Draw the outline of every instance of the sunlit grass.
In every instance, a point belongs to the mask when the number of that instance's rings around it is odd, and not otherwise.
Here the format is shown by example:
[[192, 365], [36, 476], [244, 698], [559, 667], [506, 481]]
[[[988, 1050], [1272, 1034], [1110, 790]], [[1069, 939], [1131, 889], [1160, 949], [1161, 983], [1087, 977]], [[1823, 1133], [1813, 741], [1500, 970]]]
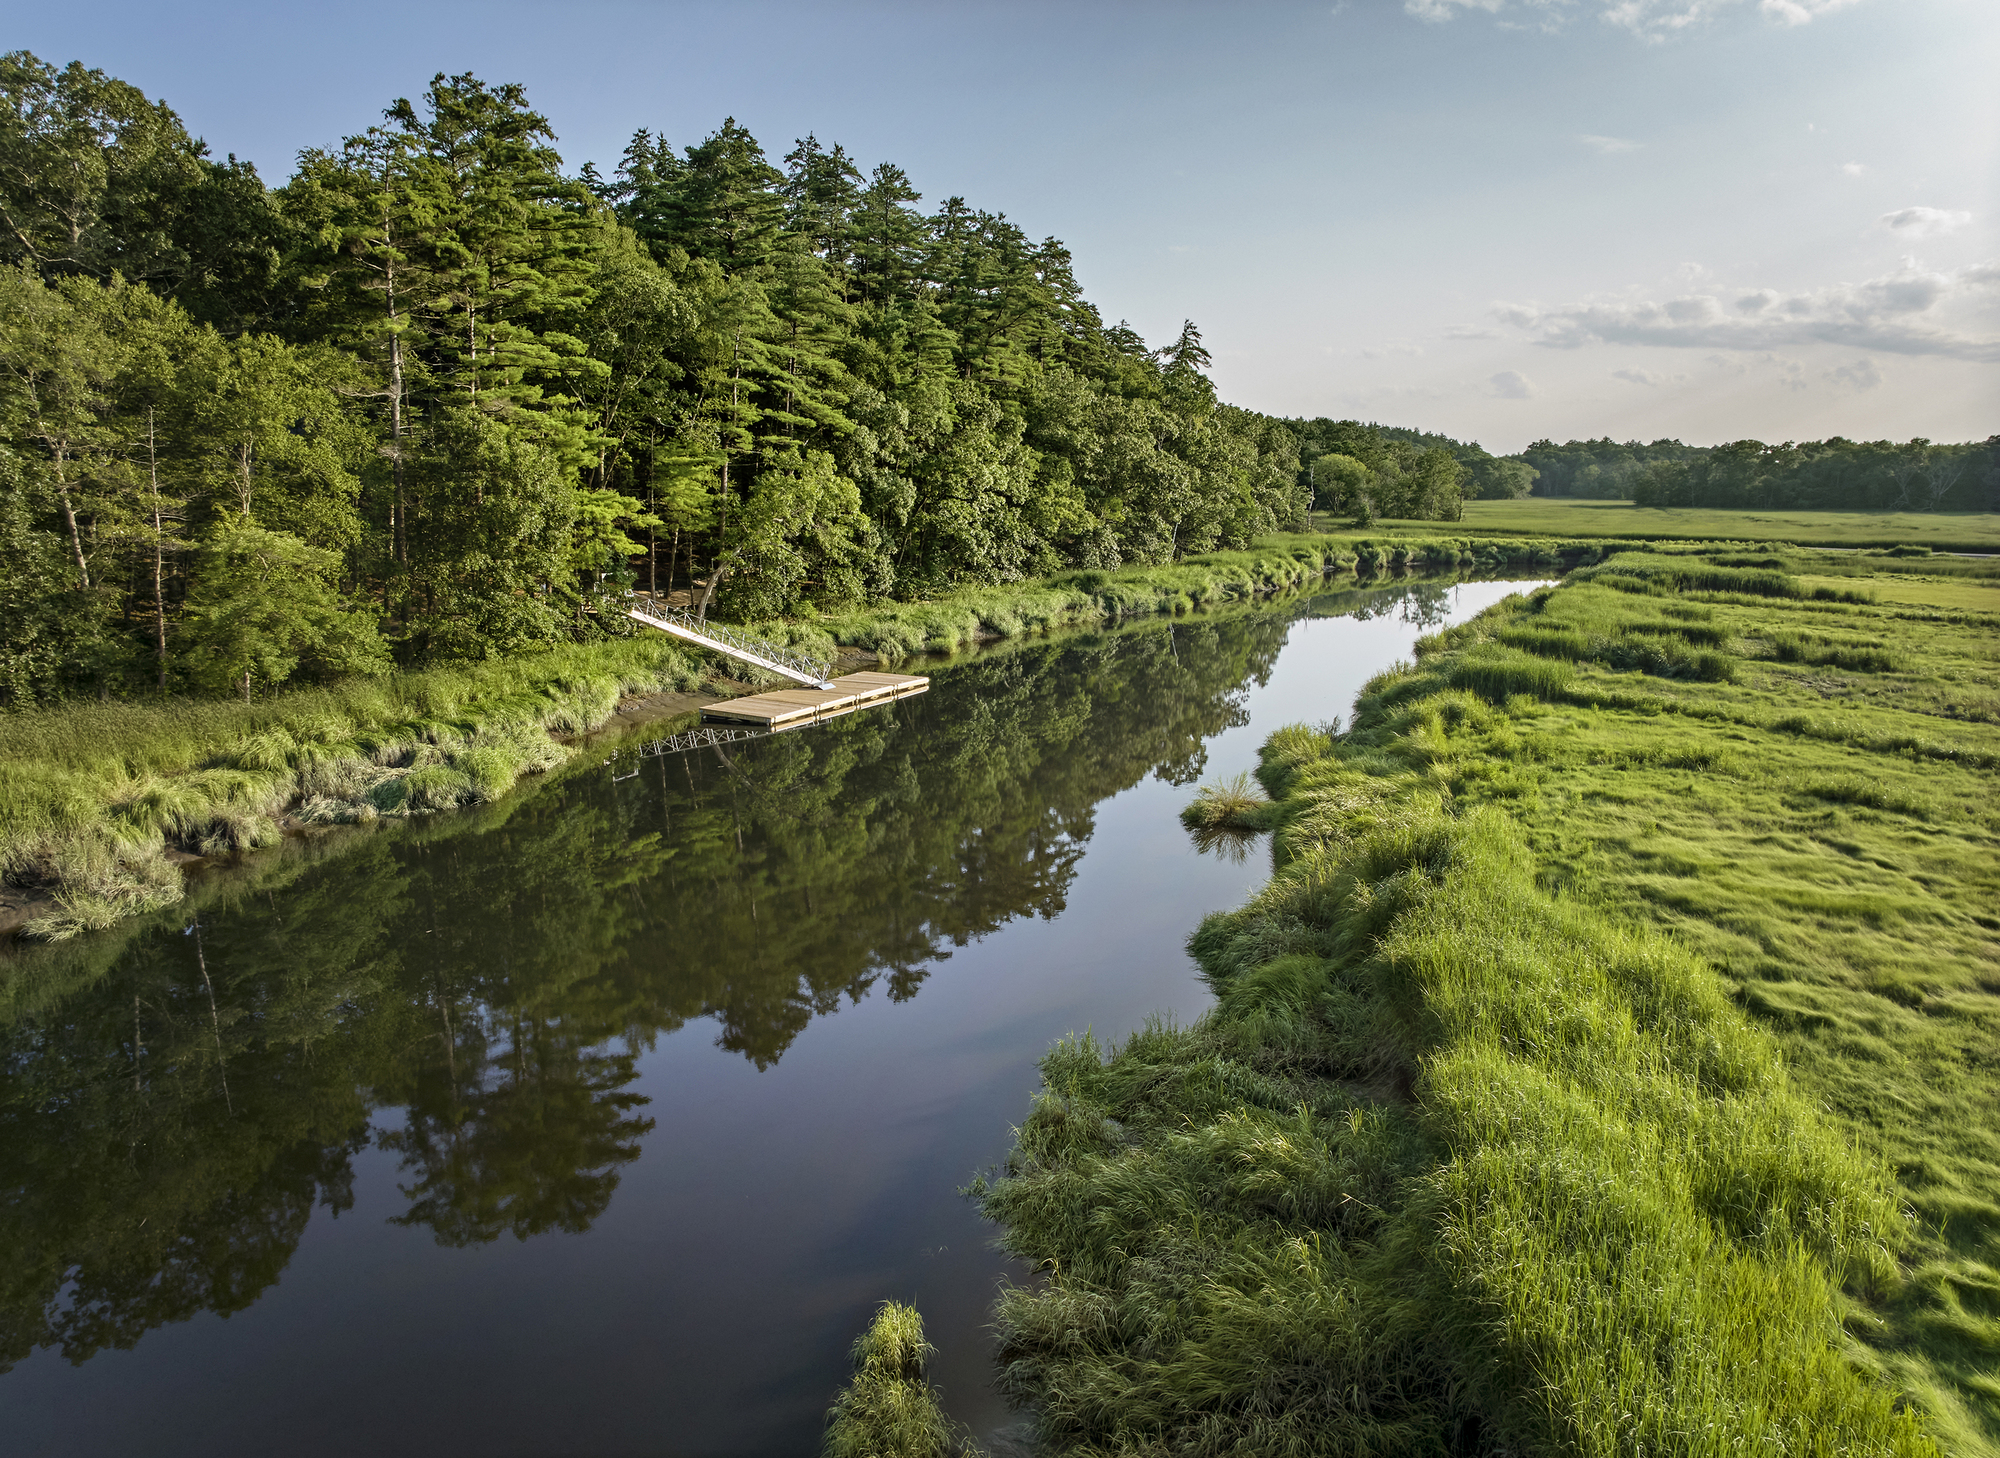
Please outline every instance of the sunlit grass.
[[[1151, 1029], [1116, 1051], [1064, 1044], [1045, 1063], [1045, 1088], [986, 1207], [1046, 1281], [1002, 1300], [1003, 1386], [1038, 1411], [1050, 1442], [1090, 1449], [1206, 1442], [1245, 1451], [1904, 1452], [2000, 1453], [2000, 937], [2000, 732], [1983, 709], [2000, 689], [1992, 635], [1979, 624], [1911, 612], [1851, 570], [1808, 581], [1802, 557], [1627, 555], [1420, 643], [1418, 660], [1371, 683], [1346, 737], [1298, 728], [1271, 737], [1259, 776], [1273, 796], [1275, 880], [1249, 907], [1208, 921], [1192, 944], [1219, 1002], [1192, 1030]], [[1652, 641], [1728, 658], [1726, 673], [1618, 660], [1619, 646]]]
[[449, 808], [496, 798], [522, 776], [559, 764], [568, 752], [549, 734], [577, 732], [603, 722], [626, 692], [667, 687], [693, 688], [704, 675], [689, 654], [656, 638], [634, 638], [559, 649], [521, 657], [286, 692], [253, 702], [180, 699], [133, 703], [81, 703], [0, 716], [0, 875], [48, 895], [52, 907], [27, 925], [29, 935], [58, 940], [179, 899], [182, 879], [168, 852], [213, 856], [271, 845], [288, 810], [305, 823], [348, 822]]
[[[1559, 537], [1600, 536], [1660, 540], [1789, 542], [1825, 546], [1889, 546], [1900, 543], [1927, 545], [1936, 550], [2000, 551], [2000, 513], [1966, 513], [1752, 510], [1639, 507], [1629, 502], [1528, 498], [1517, 501], [1467, 501], [1459, 528], [1470, 533], [1544, 534]], [[1436, 523], [1381, 523], [1379, 528], [1436, 532]]]
[[822, 1448], [823, 1458], [952, 1458], [975, 1453], [967, 1436], [945, 1417], [937, 1393], [926, 1378], [927, 1365], [935, 1350], [924, 1336], [922, 1321], [915, 1307], [891, 1301], [882, 1304], [868, 1329], [855, 1342], [852, 1353], [855, 1375], [829, 1412]]

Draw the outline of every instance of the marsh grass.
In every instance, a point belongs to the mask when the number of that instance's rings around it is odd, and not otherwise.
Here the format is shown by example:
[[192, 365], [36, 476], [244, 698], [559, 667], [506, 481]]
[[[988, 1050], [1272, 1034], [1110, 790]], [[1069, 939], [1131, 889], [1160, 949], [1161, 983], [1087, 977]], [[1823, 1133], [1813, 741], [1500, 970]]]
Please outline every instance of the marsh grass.
[[1243, 831], [1259, 831], [1270, 828], [1267, 818], [1271, 805], [1269, 798], [1252, 780], [1247, 771], [1230, 778], [1209, 782], [1200, 787], [1195, 797], [1180, 813], [1182, 823], [1191, 830], [1228, 829]]
[[24, 928], [34, 938], [60, 940], [178, 900], [184, 887], [171, 852], [211, 857], [268, 846], [278, 840], [287, 811], [306, 824], [353, 823], [482, 803], [504, 794], [521, 776], [550, 769], [569, 753], [550, 733], [575, 733], [602, 722], [627, 692], [698, 686], [704, 673], [691, 656], [658, 640], [627, 638], [484, 663], [285, 693], [257, 702], [172, 700], [150, 703], [81, 704], [0, 716], [0, 876], [48, 895], [53, 907]]
[[977, 1451], [967, 1435], [945, 1416], [937, 1393], [927, 1379], [927, 1366], [936, 1349], [926, 1340], [917, 1308], [891, 1301], [882, 1304], [868, 1329], [856, 1340], [852, 1352], [854, 1376], [828, 1413], [822, 1448], [823, 1458], [977, 1458]]
[[[1568, 538], [1603, 537], [1654, 542], [1777, 542], [1851, 548], [1905, 548], [1923, 556], [1934, 551], [2000, 552], [2000, 513], [1881, 512], [1637, 507], [1631, 502], [1530, 498], [1519, 501], [1467, 501], [1458, 530], [1465, 533]], [[1378, 530], [1435, 532], [1433, 523], [1383, 522]]]
[[[1350, 734], [1284, 729], [1265, 745], [1258, 777], [1274, 803], [1273, 881], [1246, 908], [1207, 920], [1190, 943], [1218, 1002], [1193, 1028], [1151, 1027], [1114, 1050], [1081, 1039], [1055, 1048], [1008, 1166], [978, 1193], [1041, 1283], [1006, 1292], [999, 1309], [1003, 1390], [1033, 1411], [1056, 1452], [2000, 1453], [2000, 979], [1992, 974], [2000, 900], [1994, 730], [1936, 717], [1941, 691], [1991, 693], [2000, 669], [1976, 626], [1910, 624], [1860, 590], [1835, 603], [1790, 589], [1799, 562], [1692, 561], [1632, 553], [1420, 643], [1418, 659], [1365, 689]], [[1585, 654], [1528, 651], [1535, 632], [1676, 642], [1732, 658], [1730, 675], [1661, 677]], [[1896, 657], [1896, 673], [1770, 657], [1772, 635], [1818, 633], [1824, 606], [1850, 615], [1846, 646]]]

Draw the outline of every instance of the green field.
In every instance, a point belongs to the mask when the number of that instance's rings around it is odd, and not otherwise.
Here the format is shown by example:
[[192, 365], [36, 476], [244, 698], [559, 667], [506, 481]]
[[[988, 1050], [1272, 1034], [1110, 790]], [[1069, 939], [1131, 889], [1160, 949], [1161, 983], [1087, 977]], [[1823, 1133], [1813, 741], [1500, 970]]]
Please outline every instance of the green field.
[[1056, 1047], [1006, 1170], [979, 1189], [1010, 1250], [1039, 1273], [1000, 1302], [1001, 1380], [1055, 1452], [1908, 1453], [2000, 1454], [2000, 668], [1994, 618], [1977, 608], [2000, 566], [1917, 559], [1662, 549], [1624, 552], [1420, 644], [1419, 659], [1367, 687], [1348, 733], [1301, 725], [1272, 736], [1259, 771], [1269, 802], [1239, 786], [1213, 786], [1187, 817], [1202, 836], [1274, 830], [1274, 879], [1245, 908], [1209, 918], [1191, 944], [1218, 1002], [1193, 1028], [1152, 1027], [1112, 1050], [1085, 1039]]
[[1926, 545], [1937, 551], [2000, 552], [2000, 513], [1950, 513], [1680, 509], [1642, 508], [1629, 502], [1529, 498], [1511, 501], [1472, 501], [1465, 503], [1463, 520], [1448, 527], [1426, 522], [1377, 523], [1375, 529], [1436, 533], [1444, 529], [1466, 533], [1700, 541], [1777, 541], [1826, 546], [1887, 547], [1902, 544]]

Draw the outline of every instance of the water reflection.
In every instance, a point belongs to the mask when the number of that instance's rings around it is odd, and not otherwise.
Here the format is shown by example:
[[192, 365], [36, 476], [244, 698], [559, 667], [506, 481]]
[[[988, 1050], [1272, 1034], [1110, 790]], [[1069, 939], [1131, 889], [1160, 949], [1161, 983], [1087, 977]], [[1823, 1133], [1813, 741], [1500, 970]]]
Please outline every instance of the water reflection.
[[937, 961], [1017, 917], [1059, 915], [1101, 801], [1151, 774], [1185, 785], [1204, 770], [1204, 739], [1242, 721], [1244, 690], [1267, 677], [1289, 623], [1268, 611], [1006, 649], [941, 673], [930, 695], [804, 733], [648, 763], [643, 775], [617, 782], [591, 758], [487, 811], [385, 831], [342, 833], [207, 883], [171, 914], [87, 944], [16, 958], [0, 990], [0, 1250], [0, 1363], [47, 1345], [75, 1363], [197, 1313], [242, 1311], [282, 1273], [316, 1206], [334, 1217], [352, 1205], [353, 1157], [372, 1144], [396, 1155], [404, 1210], [393, 1218], [452, 1247], [587, 1228], [606, 1208], [654, 1121], [631, 1086], [637, 1059], [663, 1034], [712, 1018], [718, 1042], [761, 1068], [776, 1062], [817, 1016], [874, 991], [909, 999]]

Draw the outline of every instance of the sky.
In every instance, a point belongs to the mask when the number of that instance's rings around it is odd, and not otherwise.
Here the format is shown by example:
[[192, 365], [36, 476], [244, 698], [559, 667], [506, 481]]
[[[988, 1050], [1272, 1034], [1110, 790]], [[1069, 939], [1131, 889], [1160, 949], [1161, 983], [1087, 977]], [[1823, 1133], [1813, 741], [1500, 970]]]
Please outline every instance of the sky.
[[338, 143], [442, 71], [519, 82], [556, 127], [567, 164], [610, 170], [639, 126], [687, 146], [733, 115], [778, 159], [806, 134], [905, 169], [931, 206], [954, 194], [1071, 246], [1086, 293], [1105, 314], [1164, 344], [1191, 318], [1203, 332], [1222, 399], [1279, 415], [1352, 417], [1440, 432], [1510, 453], [1539, 438], [1980, 439], [2000, 431], [2000, 10], [1994, 0], [1350, 0], [1312, 4], [1073, 0], [1062, 3], [647, 3], [643, 0], [348, 0], [341, 6], [118, 0], [34, 8], [9, 0], [5, 45], [105, 70], [170, 103], [215, 152], [248, 157], [271, 184], [288, 177], [300, 148]]

